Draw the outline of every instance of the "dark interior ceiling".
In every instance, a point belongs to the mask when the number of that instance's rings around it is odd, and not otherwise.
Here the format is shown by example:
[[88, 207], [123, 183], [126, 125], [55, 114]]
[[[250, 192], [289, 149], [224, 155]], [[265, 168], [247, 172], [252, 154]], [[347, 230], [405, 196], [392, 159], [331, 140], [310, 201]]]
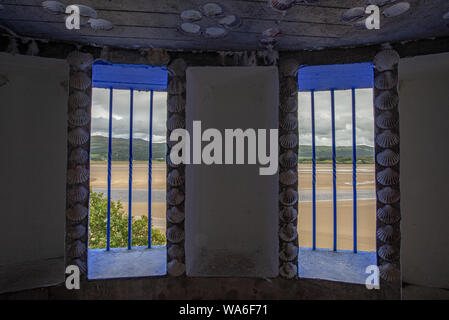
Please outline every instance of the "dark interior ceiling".
[[[200, 35], [186, 35], [178, 30], [181, 22], [180, 13], [188, 9], [197, 9], [209, 1], [203, 0], [91, 0], [60, 1], [66, 4], [83, 4], [94, 8], [98, 13], [98, 17], [112, 22], [114, 26], [110, 31], [95, 31], [88, 25], [81, 26], [81, 30], [68, 30], [65, 26], [65, 14], [56, 15], [44, 10], [41, 0], [0, 0], [3, 7], [0, 11], [0, 25], [6, 27], [21, 36], [55, 40], [66, 40], [105, 46], [114, 46], [132, 48], [158, 48], [196, 50], [242, 50], [263, 49], [259, 43], [263, 31], [276, 25], [277, 21], [281, 20], [279, 25], [283, 32], [275, 46], [275, 50], [291, 50], [318, 49], [330, 47], [351, 46], [449, 36], [449, 20], [443, 19], [443, 15], [449, 11], [449, 0], [408, 0], [411, 6], [410, 10], [399, 16], [390, 18], [382, 17], [380, 30], [359, 30], [353, 27], [351, 23], [342, 22], [340, 18], [342, 13], [351, 7], [365, 6], [366, 0], [321, 0], [314, 4], [308, 4], [301, 1], [288, 10], [285, 16], [269, 7], [267, 0], [214, 0], [210, 1], [221, 5], [225, 14], [234, 14], [241, 18], [243, 24], [224, 38], [216, 39], [205, 38]], [[201, 27], [217, 25], [216, 19], [206, 18], [201, 21]]]

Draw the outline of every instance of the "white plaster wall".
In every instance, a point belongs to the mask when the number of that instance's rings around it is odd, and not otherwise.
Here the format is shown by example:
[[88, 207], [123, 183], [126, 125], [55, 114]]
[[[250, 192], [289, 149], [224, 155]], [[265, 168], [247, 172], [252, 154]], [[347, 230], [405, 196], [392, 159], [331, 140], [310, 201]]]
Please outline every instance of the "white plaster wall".
[[399, 66], [400, 86], [400, 123], [401, 145], [401, 177], [402, 237], [402, 269], [404, 282], [426, 286], [444, 288], [449, 288], [449, 128], [449, 53], [402, 59]]
[[64, 256], [66, 162], [67, 94], [59, 82], [68, 80], [68, 66], [65, 61], [27, 56], [0, 54], [0, 74], [6, 75], [10, 82], [0, 88], [0, 178], [0, 266], [60, 257]]
[[[267, 176], [259, 176], [259, 165], [206, 165], [187, 165], [186, 170], [186, 271], [188, 276], [229, 276], [274, 277], [278, 275], [278, 174]], [[271, 67], [195, 67], [187, 69], [187, 88], [186, 127], [192, 136], [192, 121], [202, 120], [202, 129], [215, 128], [223, 132], [227, 128], [278, 129], [278, 75], [277, 68]]]

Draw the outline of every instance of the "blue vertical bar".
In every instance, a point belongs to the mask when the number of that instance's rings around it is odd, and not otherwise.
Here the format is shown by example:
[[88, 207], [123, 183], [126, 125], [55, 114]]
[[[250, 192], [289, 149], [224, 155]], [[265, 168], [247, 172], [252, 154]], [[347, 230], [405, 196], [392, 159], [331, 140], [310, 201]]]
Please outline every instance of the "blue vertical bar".
[[148, 160], [149, 158], [148, 177], [148, 248], [151, 248], [152, 238], [151, 230], [152, 220], [151, 210], [152, 198], [151, 190], [152, 186], [152, 133], [153, 111], [153, 95], [154, 93], [152, 89], [150, 92], [150, 107], [149, 130], [149, 155]]
[[129, 185], [128, 206], [128, 249], [131, 249], [132, 245], [132, 181], [133, 159], [133, 88], [130, 91], [130, 137], [129, 142], [130, 140], [129, 149]]
[[333, 179], [333, 250], [337, 252], [337, 212], [336, 177], [336, 155], [335, 132], [335, 102], [334, 89], [331, 89], [331, 105], [332, 127], [332, 157]]
[[315, 115], [314, 94], [315, 90], [311, 90], [311, 110], [312, 132], [312, 183], [313, 187], [312, 192], [313, 217], [313, 250], [316, 250], [316, 157], [315, 134]]
[[356, 139], [356, 111], [355, 107], [356, 103], [355, 92], [355, 88], [352, 88], [352, 132], [353, 154], [353, 185], [353, 247], [354, 253], [357, 253], [357, 173], [356, 175], [357, 169], [357, 163], [356, 165], [357, 160]]
[[110, 217], [111, 209], [111, 170], [112, 150], [111, 152], [112, 146], [112, 117], [113, 95], [113, 90], [114, 89], [110, 88], [109, 114], [108, 143], [108, 156], [107, 179], [107, 251], [111, 250], [110, 249], [110, 233], [111, 215]]

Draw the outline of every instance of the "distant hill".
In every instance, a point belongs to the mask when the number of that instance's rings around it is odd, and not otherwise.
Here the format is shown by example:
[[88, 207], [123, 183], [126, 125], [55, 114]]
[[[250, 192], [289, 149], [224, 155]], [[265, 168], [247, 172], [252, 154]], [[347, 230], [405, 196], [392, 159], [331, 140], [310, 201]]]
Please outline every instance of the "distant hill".
[[[363, 163], [370, 164], [374, 163], [374, 147], [363, 145], [357, 145], [356, 151], [357, 153], [357, 163]], [[352, 163], [352, 146], [336, 146], [336, 163]], [[332, 161], [332, 146], [316, 146], [316, 155], [317, 163], [328, 163]], [[308, 145], [299, 145], [299, 161], [302, 163], [307, 163], [312, 161], [312, 146]]]

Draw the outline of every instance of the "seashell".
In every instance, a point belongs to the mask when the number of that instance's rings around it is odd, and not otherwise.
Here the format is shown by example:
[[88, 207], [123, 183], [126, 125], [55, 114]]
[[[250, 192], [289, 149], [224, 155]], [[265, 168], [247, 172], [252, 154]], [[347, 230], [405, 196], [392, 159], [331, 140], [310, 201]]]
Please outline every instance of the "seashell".
[[176, 277], [179, 276], [183, 275], [185, 272], [185, 264], [175, 259], [173, 259], [167, 263], [167, 271], [168, 275]]
[[167, 181], [170, 185], [175, 187], [183, 184], [185, 180], [184, 177], [184, 175], [180, 174], [180, 172], [176, 169], [175, 169], [171, 171], [170, 172], [167, 177]]
[[280, 218], [283, 222], [288, 223], [292, 222], [296, 219], [298, 214], [296, 209], [295, 208], [290, 206], [291, 207], [285, 207], [281, 210], [280, 214]]
[[190, 9], [191, 10], [186, 10], [182, 12], [180, 16], [183, 21], [193, 22], [198, 21], [202, 19], [202, 15], [199, 11]]
[[289, 224], [286, 224], [280, 228], [279, 235], [280, 239], [286, 242], [290, 242], [296, 239], [298, 235], [297, 232], [297, 228], [291, 223], [287, 223]]
[[171, 190], [167, 192], [167, 196], [166, 194], [168, 204], [175, 206], [181, 204], [184, 200], [184, 195], [180, 190], [176, 188], [172, 188]]
[[218, 23], [223, 26], [231, 30], [240, 27], [241, 23], [241, 22], [240, 18], [234, 15], [229, 15], [219, 20]]
[[5, 86], [9, 81], [9, 80], [6, 75], [2, 74], [0, 74], [0, 87]]
[[374, 58], [373, 62], [375, 67], [377, 71], [382, 72], [389, 70], [393, 70], [395, 66], [399, 63], [400, 57], [398, 53], [394, 50], [390, 49], [386, 50], [383, 50], [377, 54]]
[[32, 40], [31, 39], [30, 43], [27, 48], [26, 55], [37, 56], [39, 53], [39, 49], [37, 44], [36, 41]]
[[398, 123], [398, 121], [396, 117], [390, 112], [389, 111], [385, 111], [376, 118], [376, 125], [380, 128], [385, 129], [389, 129], [397, 127]]
[[67, 234], [69, 239], [74, 240], [76, 240], [82, 238], [86, 233], [86, 228], [84, 225], [80, 224], [73, 226], [68, 228]]
[[174, 77], [176, 76], [180, 77], [184, 77], [187, 66], [187, 64], [184, 59], [179, 58], [177, 59], [176, 59], [168, 65], [167, 69], [170, 75]]
[[196, 35], [200, 34], [201, 28], [198, 24], [190, 23], [184, 23], [180, 25], [180, 30], [184, 33], [190, 35]]
[[186, 89], [186, 83], [184, 79], [181, 79], [177, 77], [173, 78], [172, 78], [168, 85], [168, 93], [174, 95], [178, 95], [184, 93]]
[[73, 264], [77, 266], [79, 266], [78, 267], [82, 274], [87, 274], [87, 266], [86, 262], [85, 262], [78, 258], [74, 259], [73, 260]]
[[281, 173], [279, 176], [280, 182], [285, 185], [291, 185], [295, 184], [298, 180], [298, 176], [296, 171], [290, 169]]
[[69, 98], [69, 107], [72, 109], [82, 107], [86, 107], [90, 104], [90, 100], [91, 101], [89, 96], [83, 92], [77, 91], [76, 91], [70, 95]]
[[363, 7], [353, 7], [355, 8], [351, 8], [342, 13], [341, 18], [342, 21], [347, 22], [351, 22], [356, 20], [365, 16], [365, 8]]
[[282, 154], [281, 155], [279, 160], [282, 167], [287, 168], [295, 167], [297, 165], [298, 161], [298, 155], [294, 152], [291, 150], [289, 150]]
[[377, 216], [381, 222], [388, 224], [393, 224], [401, 220], [400, 212], [396, 209], [390, 205], [385, 205], [377, 210]]
[[167, 220], [172, 223], [174, 223], [176, 224], [181, 222], [184, 221], [185, 217], [185, 213], [174, 206], [167, 210]]
[[174, 113], [178, 113], [184, 111], [185, 109], [186, 102], [184, 97], [181, 95], [170, 95], [168, 99], [167, 104], [168, 111]]
[[386, 225], [378, 229], [377, 230], [376, 234], [378, 239], [384, 242], [388, 242], [392, 240], [394, 236], [394, 230], [392, 226], [390, 225]]
[[375, 76], [374, 83], [376, 88], [382, 90], [389, 90], [395, 88], [398, 82], [398, 77], [396, 72], [388, 71], [384, 71], [386, 72], [379, 73]]
[[68, 137], [69, 142], [73, 145], [76, 146], [80, 146], [88, 142], [89, 138], [89, 134], [87, 131], [80, 127], [78, 127], [69, 132]]
[[377, 163], [385, 167], [389, 167], [394, 166], [399, 163], [400, 157], [400, 155], [389, 149], [385, 149], [385, 150], [378, 154], [377, 153], [376, 160], [377, 158]]
[[42, 7], [48, 11], [54, 14], [64, 14], [66, 9], [66, 5], [58, 1], [43, 1], [42, 3]]
[[388, 8], [383, 11], [383, 15], [388, 18], [398, 16], [406, 12], [410, 9], [410, 4], [407, 2], [400, 2]]
[[73, 88], [83, 91], [90, 87], [91, 85], [91, 80], [87, 74], [83, 72], [77, 72], [70, 76], [70, 87]]
[[280, 106], [281, 111], [288, 113], [291, 112], [295, 112], [297, 111], [298, 103], [297, 98], [293, 96], [294, 97], [289, 97], [283, 101], [281, 101]]
[[71, 245], [69, 249], [69, 255], [76, 258], [84, 256], [87, 251], [85, 244], [81, 241], [79, 240], [75, 240]]
[[283, 96], [287, 97], [295, 95], [298, 93], [298, 82], [296, 77], [286, 77], [281, 81], [280, 88], [280, 95]]
[[163, 66], [168, 64], [170, 60], [170, 57], [166, 49], [150, 49], [147, 54], [147, 58], [148, 62], [150, 65]]
[[264, 38], [259, 40], [259, 44], [264, 47], [272, 48], [273, 47], [276, 45], [278, 41], [274, 38]]
[[277, 26], [265, 30], [262, 34], [265, 37], [270, 38], [274, 38], [282, 34], [282, 30], [278, 27]]
[[383, 280], [391, 282], [400, 280], [400, 271], [396, 268], [390, 263], [385, 263], [380, 266], [379, 267], [379, 275]]
[[77, 167], [68, 170], [67, 173], [67, 182], [70, 184], [74, 184], [83, 183], [89, 180], [89, 172], [85, 167], [81, 166], [75, 166]]
[[113, 25], [110, 21], [103, 19], [92, 19], [92, 18], [88, 20], [88, 22], [90, 25], [92, 29], [97, 31], [99, 30], [103, 30], [107, 31], [113, 29]]
[[297, 0], [269, 0], [269, 4], [273, 9], [281, 11], [285, 11], [293, 7], [293, 6], [296, 1]]
[[400, 192], [397, 190], [390, 187], [385, 187], [377, 192], [378, 200], [381, 202], [385, 204], [392, 204], [398, 202], [400, 199]]
[[298, 255], [298, 247], [292, 243], [290, 242], [288, 243], [284, 243], [282, 246], [282, 248], [279, 255], [280, 259], [284, 261], [291, 261], [295, 259]]
[[295, 59], [288, 59], [282, 62], [281, 61], [280, 70], [280, 74], [285, 77], [297, 77], [297, 76], [299, 69], [299, 64], [297, 60]]
[[383, 170], [379, 172], [378, 172], [376, 177], [378, 182], [383, 185], [385, 186], [389, 186], [394, 185], [399, 183], [399, 174], [391, 168], [387, 168]]
[[69, 113], [68, 120], [69, 124], [73, 126], [84, 126], [88, 124], [90, 120], [90, 117], [88, 113], [83, 109], [78, 108]]
[[170, 245], [167, 251], [168, 255], [171, 259], [177, 259], [181, 260], [183, 259], [185, 255], [185, 251], [183, 246], [181, 245]]
[[69, 161], [73, 162], [77, 164], [83, 164], [87, 162], [89, 158], [87, 151], [82, 148], [78, 147], [79, 148], [75, 148], [71, 153], [69, 157]]
[[387, 244], [383, 244], [378, 250], [378, 254], [383, 260], [390, 261], [394, 259], [396, 254], [396, 252], [392, 245]]
[[217, 17], [222, 15], [223, 13], [222, 7], [215, 3], [206, 3], [200, 7], [201, 12], [207, 17]]
[[226, 29], [219, 27], [209, 27], [205, 30], [203, 35], [207, 38], [221, 38], [225, 37], [228, 33]]
[[391, 110], [397, 107], [399, 102], [399, 98], [398, 94], [396, 90], [389, 90], [387, 91], [383, 91], [375, 98], [375, 102], [374, 103], [376, 108], [380, 110]]
[[386, 130], [380, 134], [376, 136], [376, 143], [380, 146], [384, 148], [389, 148], [394, 146], [398, 144], [400, 140], [399, 136], [391, 131], [390, 130]]
[[182, 116], [178, 114], [173, 114], [167, 121], [167, 129], [171, 131], [172, 131], [179, 128], [185, 128], [185, 118]]
[[87, 217], [88, 213], [88, 209], [84, 206], [80, 204], [76, 204], [75, 206], [67, 210], [66, 215], [68, 219], [69, 220], [73, 222], [80, 222]]
[[85, 5], [81, 5], [77, 4], [75, 5], [79, 7], [80, 15], [84, 17], [97, 18], [98, 15], [96, 11], [92, 8]]
[[91, 67], [94, 61], [93, 56], [89, 53], [85, 53], [78, 51], [73, 51], [66, 57], [67, 61], [72, 68], [76, 70], [84, 71]]
[[185, 234], [183, 229], [176, 225], [173, 225], [167, 229], [166, 236], [168, 241], [169, 241], [172, 243], [179, 243], [184, 240], [184, 238]]
[[282, 264], [279, 270], [280, 275], [284, 278], [289, 279], [291, 279], [297, 276], [297, 265], [291, 262], [286, 262]]
[[73, 187], [67, 191], [67, 196], [70, 203], [80, 203], [85, 201], [86, 200], [87, 200], [89, 192], [84, 186], [80, 185], [78, 186]]
[[371, 5], [375, 5], [380, 7], [394, 2], [397, 0], [367, 0], [366, 3], [367, 6]]
[[281, 116], [280, 127], [283, 129], [289, 131], [296, 129], [298, 125], [298, 120], [297, 116], [293, 113], [287, 113], [287, 114], [282, 117]]
[[296, 134], [292, 133], [284, 135], [282, 135], [279, 139], [280, 145], [284, 148], [288, 149], [296, 147], [298, 143], [298, 138]]
[[297, 202], [298, 198], [298, 193], [292, 188], [287, 188], [287, 189], [280, 193], [280, 202], [284, 205], [289, 206], [293, 205]]

